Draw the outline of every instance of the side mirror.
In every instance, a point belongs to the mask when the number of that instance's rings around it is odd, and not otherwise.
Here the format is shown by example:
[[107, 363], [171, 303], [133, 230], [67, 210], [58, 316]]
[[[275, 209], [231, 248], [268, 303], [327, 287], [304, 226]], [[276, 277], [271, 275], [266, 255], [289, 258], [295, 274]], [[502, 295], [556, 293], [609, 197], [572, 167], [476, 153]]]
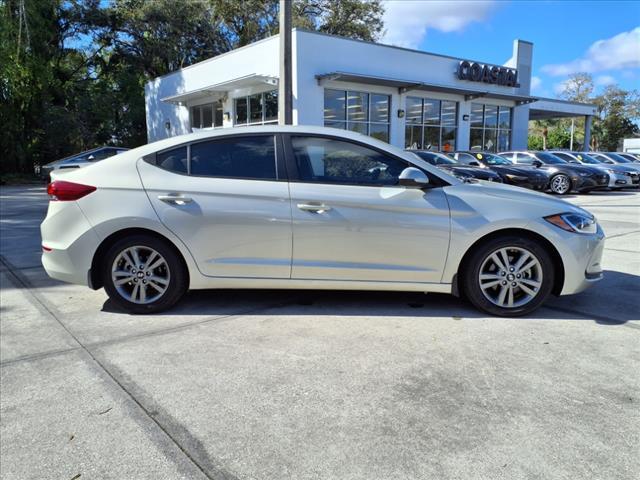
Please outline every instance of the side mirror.
[[408, 167], [401, 172], [399, 176], [399, 185], [404, 186], [408, 188], [416, 188], [418, 189], [426, 187], [429, 183], [428, 176], [421, 170], [417, 168], [413, 167]]
[[532, 162], [532, 165], [537, 168], [540, 168], [543, 164], [542, 162], [536, 159], [535, 158]]

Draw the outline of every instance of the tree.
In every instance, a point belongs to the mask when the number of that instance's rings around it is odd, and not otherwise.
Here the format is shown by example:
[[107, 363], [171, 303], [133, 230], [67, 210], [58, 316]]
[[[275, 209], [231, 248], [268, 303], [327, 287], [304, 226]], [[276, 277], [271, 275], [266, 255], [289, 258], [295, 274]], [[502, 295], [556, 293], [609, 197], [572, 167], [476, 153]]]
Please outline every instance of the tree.
[[624, 91], [616, 85], [609, 85], [604, 89], [603, 93], [595, 98], [598, 114], [594, 132], [592, 144], [601, 150], [614, 151], [618, 148], [621, 139], [639, 134], [639, 127], [634, 121], [640, 117], [640, 99], [637, 91]]
[[[272, 35], [278, 32], [278, 0], [0, 0], [0, 124], [1, 172], [32, 171], [33, 163], [45, 163], [82, 150], [103, 144], [134, 147], [146, 142], [144, 85], [148, 80]], [[381, 0], [294, 0], [294, 25], [327, 33], [365, 40], [377, 40], [383, 29]]]

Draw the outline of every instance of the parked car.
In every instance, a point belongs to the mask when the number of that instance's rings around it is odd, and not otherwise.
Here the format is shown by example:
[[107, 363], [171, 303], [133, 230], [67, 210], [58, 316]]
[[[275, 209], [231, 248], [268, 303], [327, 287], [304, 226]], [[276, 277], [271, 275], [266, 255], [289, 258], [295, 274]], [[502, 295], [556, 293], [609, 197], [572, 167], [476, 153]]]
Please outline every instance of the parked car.
[[640, 163], [640, 154], [636, 154], [629, 152], [616, 152], [618, 155], [634, 163]]
[[452, 174], [461, 179], [466, 180], [471, 178], [502, 183], [502, 178], [496, 173], [490, 170], [472, 166], [457, 162], [453, 159], [444, 154], [436, 152], [423, 150], [407, 150], [433, 165]]
[[40, 167], [40, 175], [44, 178], [49, 179], [52, 171], [57, 170], [64, 170], [80, 168], [105, 159], [129, 150], [128, 148], [103, 146], [57, 160]]
[[540, 191], [546, 191], [549, 181], [549, 177], [547, 173], [539, 169], [533, 167], [521, 166], [517, 166], [503, 157], [489, 152], [473, 151], [459, 151], [447, 154], [452, 158], [461, 163], [473, 166], [478, 166], [488, 170], [494, 171], [502, 177], [504, 183]]
[[597, 160], [603, 163], [610, 165], [617, 165], [621, 164], [637, 172], [640, 172], [640, 164], [637, 164], [613, 152], [590, 152], [590, 155]]
[[589, 165], [602, 171], [609, 175], [609, 188], [615, 189], [637, 187], [640, 182], [640, 174], [636, 171], [622, 164], [605, 164], [592, 157], [587, 153], [583, 152], [557, 151], [549, 151], [554, 155], [570, 163]]
[[509, 316], [528, 314], [540, 306], [551, 293], [564, 295], [580, 292], [602, 277], [603, 231], [589, 211], [548, 196], [499, 183], [461, 181], [414, 155], [368, 136], [324, 127], [263, 126], [214, 130], [173, 137], [125, 152], [108, 161], [62, 174], [53, 171], [48, 212], [41, 226], [43, 267], [52, 278], [97, 288], [103, 287], [115, 305], [134, 313], [158, 312], [174, 305], [187, 289], [250, 288], [390, 290], [463, 294], [474, 306], [491, 314]]
[[581, 193], [585, 193], [593, 190], [604, 189], [608, 188], [609, 180], [609, 175], [597, 169], [584, 165], [579, 165], [571, 164], [546, 151], [511, 151], [499, 153], [503, 156], [517, 164], [528, 165], [532, 165], [548, 172], [550, 177], [549, 184], [549, 188], [552, 193], [563, 195], [575, 191]]

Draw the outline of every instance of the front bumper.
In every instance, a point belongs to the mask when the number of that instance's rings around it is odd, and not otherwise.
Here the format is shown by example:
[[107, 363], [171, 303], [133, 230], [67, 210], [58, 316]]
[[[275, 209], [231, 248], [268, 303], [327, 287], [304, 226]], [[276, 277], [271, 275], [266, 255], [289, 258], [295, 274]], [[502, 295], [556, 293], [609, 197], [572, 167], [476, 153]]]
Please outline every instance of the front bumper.
[[610, 180], [610, 176], [605, 173], [595, 175], [587, 176], [575, 176], [571, 178], [573, 182], [576, 190], [580, 191], [591, 190], [605, 189], [609, 188]]
[[595, 283], [603, 278], [602, 259], [605, 241], [605, 235], [599, 225], [596, 234], [588, 235], [578, 234], [566, 232], [565, 240], [559, 248], [561, 256], [563, 260], [565, 273], [564, 284], [560, 294], [563, 295], [575, 294], [585, 290]]

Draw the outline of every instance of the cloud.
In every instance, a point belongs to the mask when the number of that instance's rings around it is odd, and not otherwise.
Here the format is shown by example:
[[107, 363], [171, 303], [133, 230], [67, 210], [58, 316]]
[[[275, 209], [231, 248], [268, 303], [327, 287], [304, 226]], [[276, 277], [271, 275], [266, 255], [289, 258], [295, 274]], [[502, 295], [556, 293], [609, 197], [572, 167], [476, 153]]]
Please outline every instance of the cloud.
[[610, 75], [602, 75], [595, 78], [594, 83], [599, 86], [604, 86], [616, 83], [616, 81], [614, 77]]
[[454, 2], [444, 1], [387, 0], [384, 4], [385, 10], [384, 19], [386, 31], [382, 39], [384, 43], [410, 48], [417, 48], [427, 34], [428, 29], [433, 29], [445, 32], [461, 31], [470, 23], [484, 20], [497, 5], [496, 1], [458, 1]]
[[532, 76], [531, 79], [531, 91], [540, 91], [542, 86], [542, 80], [540, 77], [536, 76]]
[[618, 70], [628, 68], [640, 68], [640, 26], [630, 31], [621, 33], [613, 37], [593, 43], [582, 57], [564, 64], [551, 64], [543, 66], [541, 70], [553, 76], [561, 76], [579, 72], [593, 73], [610, 70]]

